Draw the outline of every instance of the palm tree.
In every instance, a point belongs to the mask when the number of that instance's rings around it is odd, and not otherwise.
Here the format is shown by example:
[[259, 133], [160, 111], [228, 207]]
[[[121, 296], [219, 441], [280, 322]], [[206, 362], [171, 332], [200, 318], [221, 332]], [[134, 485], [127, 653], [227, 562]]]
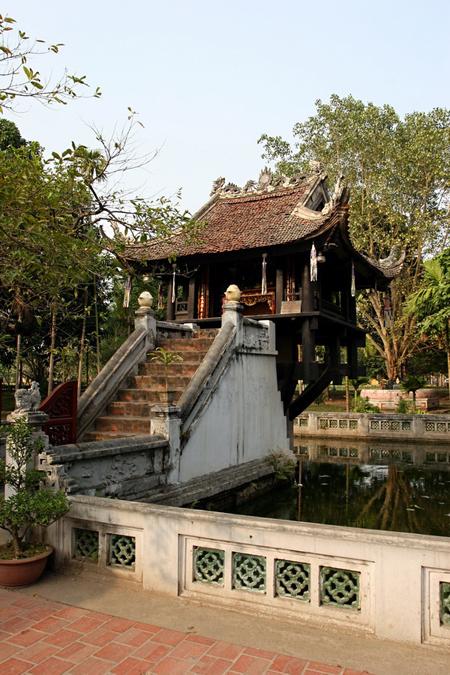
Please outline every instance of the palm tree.
[[449, 395], [450, 397], [450, 247], [435, 258], [424, 262], [424, 272], [422, 288], [410, 296], [406, 307], [409, 314], [415, 314], [419, 321], [419, 328], [423, 334], [436, 339], [439, 347], [445, 349], [447, 354], [448, 381]]

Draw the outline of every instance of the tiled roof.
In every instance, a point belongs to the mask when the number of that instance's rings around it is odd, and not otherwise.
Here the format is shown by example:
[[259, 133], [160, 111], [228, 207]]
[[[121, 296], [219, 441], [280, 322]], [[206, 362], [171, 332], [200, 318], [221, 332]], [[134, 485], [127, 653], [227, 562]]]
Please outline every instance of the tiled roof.
[[198, 219], [203, 223], [193, 241], [187, 241], [184, 234], [177, 234], [166, 239], [127, 246], [124, 257], [131, 260], [159, 260], [174, 256], [180, 257], [202, 254], [214, 254], [247, 249], [262, 248], [291, 243], [307, 237], [319, 231], [324, 223], [330, 218], [330, 214], [324, 215], [301, 207], [310, 192], [312, 185], [311, 180], [306, 180], [296, 187], [276, 189], [270, 192], [233, 196], [218, 195], [206, 209], [199, 213]]
[[189, 238], [185, 233], [179, 233], [165, 239], [157, 239], [140, 244], [131, 244], [125, 247], [123, 257], [130, 261], [154, 261], [198, 255], [205, 255], [255, 249], [262, 249], [293, 243], [316, 236], [339, 224], [343, 242], [350, 254], [356, 257], [381, 279], [390, 280], [401, 272], [405, 254], [395, 250], [386, 260], [377, 261], [354, 249], [348, 233], [348, 217], [341, 218], [342, 208], [347, 209], [348, 191], [341, 191], [338, 197], [330, 200], [324, 214], [309, 209], [304, 206], [321, 178], [316, 176], [302, 179], [293, 186], [276, 188], [255, 193], [230, 193], [218, 192], [193, 218], [201, 224], [198, 232]]

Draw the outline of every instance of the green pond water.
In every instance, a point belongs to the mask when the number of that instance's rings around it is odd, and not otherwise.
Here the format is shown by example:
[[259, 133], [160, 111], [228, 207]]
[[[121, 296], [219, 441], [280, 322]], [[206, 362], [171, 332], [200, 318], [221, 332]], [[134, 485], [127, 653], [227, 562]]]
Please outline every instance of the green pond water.
[[328, 438], [324, 443], [316, 442], [310, 445], [301, 445], [296, 448], [298, 463], [295, 480], [284, 484], [271, 491], [233, 509], [233, 513], [299, 521], [445, 536], [450, 536], [450, 445], [424, 447], [412, 444], [380, 445], [333, 443]]

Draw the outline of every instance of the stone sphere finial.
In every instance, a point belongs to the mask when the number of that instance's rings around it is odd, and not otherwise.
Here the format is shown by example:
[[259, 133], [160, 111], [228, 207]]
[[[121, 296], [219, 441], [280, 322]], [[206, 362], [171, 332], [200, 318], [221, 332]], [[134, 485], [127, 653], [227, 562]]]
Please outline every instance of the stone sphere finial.
[[240, 302], [241, 296], [241, 292], [239, 288], [236, 284], [233, 284], [229, 285], [225, 292], [225, 295], [227, 302]]
[[138, 303], [141, 308], [151, 308], [153, 303], [153, 297], [149, 291], [144, 291], [139, 295], [138, 299]]

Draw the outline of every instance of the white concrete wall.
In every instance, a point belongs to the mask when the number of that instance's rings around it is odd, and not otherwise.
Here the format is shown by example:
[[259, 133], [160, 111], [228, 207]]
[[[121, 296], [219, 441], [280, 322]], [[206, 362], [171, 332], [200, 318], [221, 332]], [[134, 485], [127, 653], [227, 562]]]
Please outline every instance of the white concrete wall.
[[191, 478], [252, 460], [264, 457], [273, 450], [288, 450], [287, 424], [280, 395], [277, 387], [276, 356], [274, 352], [258, 352], [252, 353], [240, 351], [235, 354], [221, 378], [216, 390], [198, 420], [192, 424], [189, 439], [183, 449], [180, 460], [179, 481], [183, 482]]
[[[423, 641], [450, 646], [450, 624], [442, 624], [439, 615], [439, 592], [441, 583], [450, 583], [450, 539], [440, 537], [405, 534], [240, 516], [90, 497], [71, 497], [71, 512], [50, 529], [50, 541], [57, 549], [58, 565], [79, 564], [72, 561], [74, 528], [83, 528], [99, 532], [101, 554], [98, 564], [85, 563], [86, 568], [120, 578], [133, 579], [147, 589], [175, 596], [191, 597], [204, 602], [227, 606], [239, 611], [285, 617], [298, 621], [315, 621], [324, 626], [330, 623], [374, 633], [379, 638], [418, 643]], [[351, 570], [360, 577], [360, 609], [325, 606], [320, 600], [320, 570], [324, 567]], [[310, 598], [308, 602], [277, 596], [274, 590], [274, 560], [279, 559], [302, 562], [311, 565]], [[266, 562], [266, 588], [264, 592], [256, 593], [232, 588], [232, 553], [247, 553], [264, 557]], [[193, 551], [196, 546], [224, 550], [225, 561], [224, 584], [218, 585], [195, 581], [192, 569]], [[108, 536], [112, 533], [133, 536], [136, 543], [136, 564], [133, 570], [108, 567]]]

